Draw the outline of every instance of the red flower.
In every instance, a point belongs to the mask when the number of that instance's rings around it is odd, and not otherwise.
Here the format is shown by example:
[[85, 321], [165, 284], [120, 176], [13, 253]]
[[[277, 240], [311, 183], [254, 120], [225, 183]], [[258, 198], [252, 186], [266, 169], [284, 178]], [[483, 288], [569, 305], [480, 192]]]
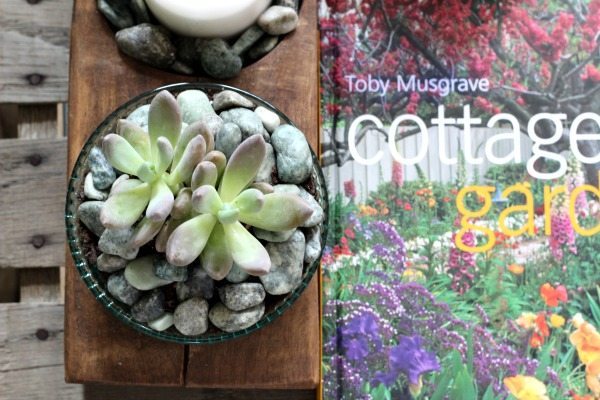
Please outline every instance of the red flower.
[[355, 234], [353, 230], [349, 227], [344, 230], [344, 235], [349, 238], [351, 239], [355, 239]]
[[562, 285], [558, 285], [555, 289], [553, 286], [548, 283], [546, 283], [541, 286], [540, 291], [540, 295], [548, 307], [557, 307], [559, 304], [559, 302], [564, 302], [568, 301], [568, 296], [566, 288]]
[[404, 210], [409, 211], [413, 210], [412, 209], [412, 205], [411, 207], [410, 203], [405, 203], [404, 206]]

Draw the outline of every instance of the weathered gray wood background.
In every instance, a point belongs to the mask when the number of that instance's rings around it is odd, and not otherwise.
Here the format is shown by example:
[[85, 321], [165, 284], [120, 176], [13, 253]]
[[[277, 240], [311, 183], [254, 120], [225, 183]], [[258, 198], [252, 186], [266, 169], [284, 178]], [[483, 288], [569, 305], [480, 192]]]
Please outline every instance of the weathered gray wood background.
[[[251, 391], [203, 390], [120, 387], [100, 385], [68, 385], [64, 383], [63, 340], [63, 293], [65, 250], [65, 232], [63, 218], [66, 181], [66, 139], [65, 112], [68, 93], [69, 33], [74, 0], [0, 0], [0, 400], [39, 399], [49, 400], [208, 399], [255, 399], [259, 395]], [[266, 393], [261, 391], [261, 399], [292, 399], [289, 393], [274, 391]], [[295, 391], [293, 398], [307, 398], [313, 394]]]

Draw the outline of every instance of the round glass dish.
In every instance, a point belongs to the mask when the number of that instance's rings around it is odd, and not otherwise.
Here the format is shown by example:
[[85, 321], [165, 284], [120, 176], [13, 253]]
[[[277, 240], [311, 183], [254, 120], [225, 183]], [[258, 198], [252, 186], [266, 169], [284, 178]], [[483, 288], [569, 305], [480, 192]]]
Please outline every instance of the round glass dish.
[[[93, 132], [84, 145], [78, 157], [69, 180], [65, 213], [67, 238], [74, 263], [84, 282], [98, 301], [121, 321], [140, 332], [158, 339], [185, 344], [216, 343], [246, 335], [267, 325], [287, 310], [296, 300], [306, 288], [318, 267], [321, 257], [309, 265], [304, 265], [302, 280], [299, 286], [289, 294], [281, 296], [267, 296], [265, 303], [265, 314], [257, 323], [243, 330], [230, 333], [224, 332], [212, 327], [204, 334], [199, 336], [184, 336], [172, 327], [168, 331], [158, 332], [133, 319], [127, 306], [112, 297], [106, 289], [106, 280], [108, 275], [98, 270], [91, 255], [95, 253], [92, 247], [97, 240], [92, 241], [88, 239], [90, 235], [80, 221], [77, 212], [78, 207], [84, 200], [83, 191], [84, 179], [89, 169], [87, 165], [89, 153], [94, 146], [100, 146], [104, 136], [115, 131], [117, 121], [126, 117], [137, 108], [150, 102], [157, 93], [163, 90], [169, 90], [174, 96], [183, 91], [193, 89], [202, 90], [210, 96], [224, 90], [232, 90], [250, 99], [258, 106], [262, 106], [277, 113], [283, 123], [294, 125], [292, 121], [278, 109], [262, 99], [252, 94], [230, 86], [208, 83], [183, 83], [161, 87], [137, 96], [119, 107], [106, 118]], [[310, 181], [318, 202], [324, 210], [325, 218], [321, 225], [321, 243], [325, 242], [328, 225], [328, 196], [325, 180], [317, 158], [311, 148], [313, 163]]]

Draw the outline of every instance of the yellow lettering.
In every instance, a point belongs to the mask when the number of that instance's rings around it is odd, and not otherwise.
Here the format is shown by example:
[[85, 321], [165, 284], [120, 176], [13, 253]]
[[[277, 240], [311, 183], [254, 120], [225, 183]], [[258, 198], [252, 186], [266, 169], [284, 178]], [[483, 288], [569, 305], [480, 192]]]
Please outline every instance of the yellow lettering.
[[[517, 184], [505, 189], [502, 193], [502, 197], [507, 198], [511, 194], [517, 192], [521, 193], [525, 196], [526, 200], [525, 204], [521, 205], [517, 205], [509, 207], [502, 211], [499, 217], [499, 226], [502, 233], [512, 237], [521, 235], [527, 231], [531, 236], [535, 233], [534, 210], [534, 200], [531, 191], [524, 184]], [[510, 229], [506, 224], [506, 219], [512, 214], [519, 212], [527, 212], [527, 221], [522, 227], [516, 230]]]
[[[469, 218], [478, 218], [486, 215], [492, 207], [492, 194], [496, 189], [491, 186], [468, 186], [461, 189], [457, 196], [456, 202], [458, 211], [462, 215], [461, 220], [461, 228], [455, 238], [455, 245], [461, 250], [466, 252], [479, 253], [489, 251], [495, 244], [495, 236], [493, 231], [487, 228], [478, 226], [470, 223]], [[471, 247], [463, 243], [463, 236], [470, 230], [482, 232], [487, 238], [487, 242], [480, 246]], [[465, 203], [465, 197], [470, 193], [475, 193], [484, 198], [483, 205], [478, 211], [473, 211], [468, 209]]]

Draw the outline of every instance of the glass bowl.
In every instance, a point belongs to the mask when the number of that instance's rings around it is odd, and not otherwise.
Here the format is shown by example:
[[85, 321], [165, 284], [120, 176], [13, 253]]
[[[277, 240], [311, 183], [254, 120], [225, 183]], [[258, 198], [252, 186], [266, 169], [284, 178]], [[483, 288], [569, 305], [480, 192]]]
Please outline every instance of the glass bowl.
[[[258, 106], [262, 106], [276, 113], [281, 119], [282, 123], [294, 125], [286, 115], [264, 100], [250, 93], [227, 85], [208, 83], [182, 83], [162, 87], [143, 93], [120, 106], [107, 117], [93, 132], [84, 145], [75, 164], [68, 183], [65, 218], [66, 222], [67, 238], [74, 264], [86, 285], [98, 301], [119, 320], [140, 332], [158, 339], [185, 344], [197, 344], [216, 343], [246, 335], [268, 325], [292, 306], [308, 285], [319, 265], [321, 257], [309, 265], [305, 263], [301, 283], [296, 289], [285, 295], [279, 296], [267, 295], [265, 302], [265, 314], [257, 323], [245, 329], [230, 333], [221, 331], [211, 325], [207, 332], [199, 336], [186, 336], [178, 332], [174, 327], [162, 332], [156, 331], [132, 318], [128, 306], [115, 299], [106, 289], [107, 274], [98, 270], [95, 263], [95, 251], [93, 247], [97, 244], [97, 239], [89, 240], [90, 235], [80, 221], [77, 212], [78, 207], [84, 200], [83, 189], [84, 179], [89, 169], [87, 165], [89, 153], [94, 146], [100, 146], [104, 136], [116, 130], [116, 124], [119, 119], [125, 118], [138, 107], [149, 103], [158, 92], [166, 89], [175, 96], [182, 91], [193, 89], [202, 90], [211, 97], [216, 93], [225, 90], [232, 90], [251, 100]], [[328, 221], [328, 196], [325, 180], [317, 158], [311, 147], [313, 163], [310, 181], [312, 181], [317, 202], [324, 208], [325, 220], [320, 224], [322, 249], [327, 235]]]

